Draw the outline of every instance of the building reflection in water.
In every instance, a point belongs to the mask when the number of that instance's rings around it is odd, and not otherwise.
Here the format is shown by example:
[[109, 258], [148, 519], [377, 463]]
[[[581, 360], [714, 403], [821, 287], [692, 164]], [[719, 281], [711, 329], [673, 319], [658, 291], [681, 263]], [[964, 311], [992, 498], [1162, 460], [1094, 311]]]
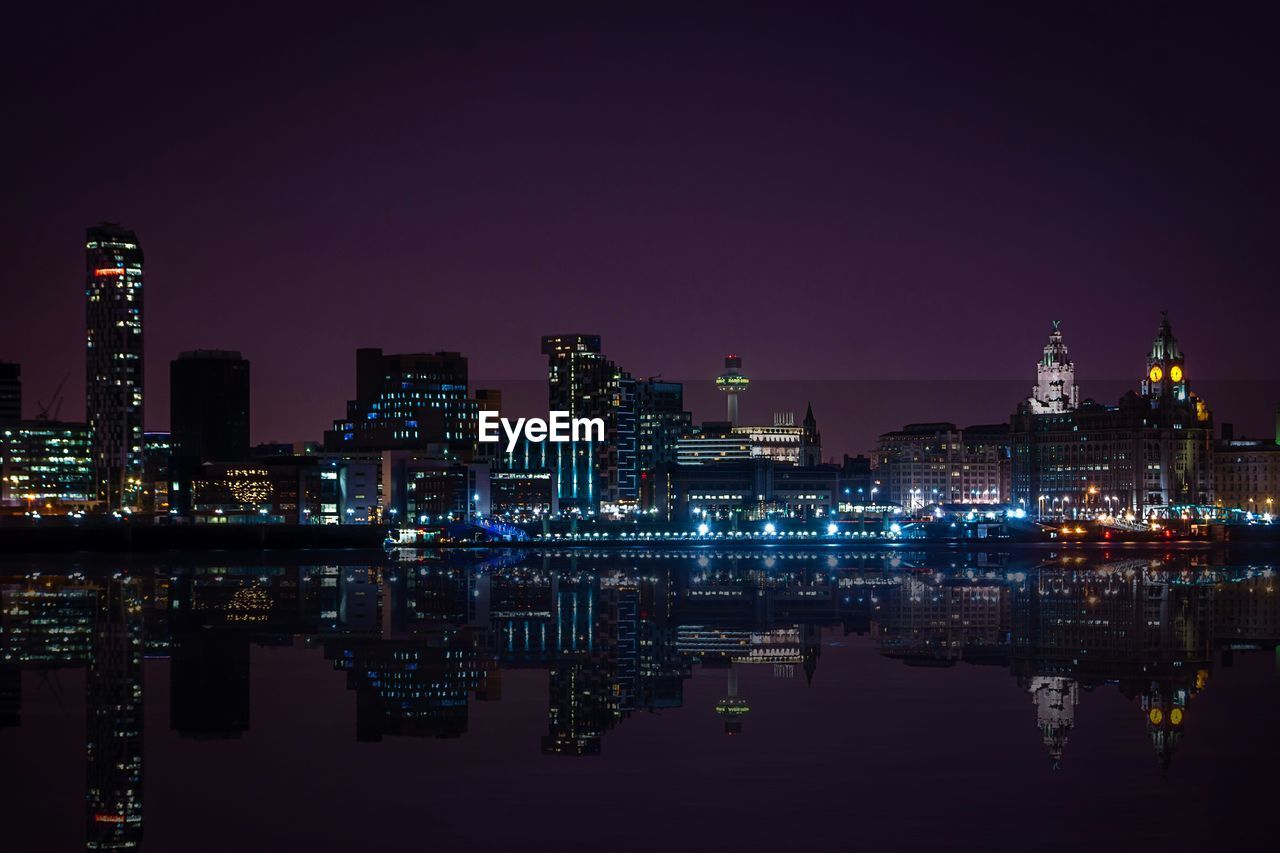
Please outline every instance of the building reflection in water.
[[87, 727], [86, 850], [123, 850], [139, 848], [142, 839], [143, 781], [143, 609], [141, 583], [128, 578], [115, 577], [102, 584], [97, 593], [88, 666], [86, 712]]
[[502, 670], [539, 669], [547, 671], [546, 729], [530, 751], [561, 756], [599, 755], [610, 732], [635, 715], [683, 708], [685, 682], [701, 669], [723, 683], [717, 702], [681, 713], [717, 715], [726, 734], [750, 733], [752, 672], [812, 685], [825, 639], [865, 634], [883, 655], [910, 667], [999, 666], [1028, 697], [1028, 742], [1035, 726], [1051, 767], [1067, 762], [1072, 729], [1094, 690], [1116, 688], [1132, 702], [1134, 729], [1145, 731], [1160, 767], [1167, 772], [1185, 732], [1194, 731], [1196, 697], [1208, 686], [1216, 655], [1229, 667], [1239, 653], [1275, 649], [1280, 636], [1280, 600], [1271, 566], [1207, 566], [1201, 558], [1086, 561], [1076, 558], [1021, 565], [975, 553], [941, 567], [933, 557], [909, 553], [705, 552], [660, 556], [650, 552], [528, 552], [443, 553], [401, 562], [283, 567], [227, 566], [186, 569], [137, 578], [33, 575], [1, 579], [0, 727], [20, 726], [23, 688], [58, 693], [61, 667], [87, 667], [87, 847], [96, 850], [137, 848], [142, 837], [143, 652], [170, 655], [169, 726], [182, 735], [204, 739], [236, 738], [249, 729], [252, 645], [318, 647], [356, 697], [353, 730], [359, 742], [408, 737], [458, 738], [468, 733], [471, 702], [502, 699]]

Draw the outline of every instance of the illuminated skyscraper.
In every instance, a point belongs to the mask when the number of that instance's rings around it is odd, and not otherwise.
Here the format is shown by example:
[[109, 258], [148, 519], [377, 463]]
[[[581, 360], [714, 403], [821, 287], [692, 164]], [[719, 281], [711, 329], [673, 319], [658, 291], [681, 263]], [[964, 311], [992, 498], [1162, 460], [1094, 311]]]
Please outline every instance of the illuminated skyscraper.
[[[623, 373], [602, 354], [600, 335], [566, 334], [541, 337], [541, 350], [548, 358], [549, 411], [569, 411], [571, 418], [599, 418], [604, 421], [606, 437], [617, 432], [617, 403]], [[554, 466], [562, 505], [575, 506], [585, 512], [594, 512], [603, 497], [616, 498], [617, 455], [610, 443], [589, 440], [556, 443]], [[635, 419], [633, 410], [628, 423], [630, 443], [635, 441]], [[629, 406], [634, 407], [635, 389], [632, 381], [628, 396]], [[611, 480], [615, 484], [614, 495], [605, 495]], [[627, 485], [634, 492], [634, 470]]]
[[97, 498], [110, 509], [131, 508], [139, 504], [143, 471], [143, 399], [144, 377], [143, 336], [143, 252], [134, 233], [108, 222], [87, 229], [86, 256], [86, 416], [93, 435], [93, 464]]

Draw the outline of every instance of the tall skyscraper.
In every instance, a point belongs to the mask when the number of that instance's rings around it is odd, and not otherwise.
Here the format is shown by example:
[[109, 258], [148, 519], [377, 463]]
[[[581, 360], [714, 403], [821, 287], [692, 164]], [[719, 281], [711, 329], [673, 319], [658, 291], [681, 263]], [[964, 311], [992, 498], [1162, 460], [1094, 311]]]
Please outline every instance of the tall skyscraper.
[[21, 420], [21, 392], [20, 365], [15, 363], [0, 362], [0, 422]]
[[[600, 335], [566, 334], [541, 337], [541, 350], [548, 358], [549, 405], [550, 411], [568, 411], [572, 418], [600, 418], [604, 420], [606, 437], [617, 432], [616, 402], [621, 374], [616, 365], [602, 355]], [[607, 494], [610, 469], [616, 474], [616, 456], [608, 442], [586, 441], [564, 444], [557, 450], [556, 473], [561, 504], [593, 512]], [[634, 386], [628, 396], [634, 402]]]
[[93, 462], [97, 498], [109, 509], [132, 508], [139, 503], [143, 470], [143, 400], [144, 376], [143, 329], [143, 252], [134, 233], [107, 222], [86, 230], [86, 416], [93, 435]]

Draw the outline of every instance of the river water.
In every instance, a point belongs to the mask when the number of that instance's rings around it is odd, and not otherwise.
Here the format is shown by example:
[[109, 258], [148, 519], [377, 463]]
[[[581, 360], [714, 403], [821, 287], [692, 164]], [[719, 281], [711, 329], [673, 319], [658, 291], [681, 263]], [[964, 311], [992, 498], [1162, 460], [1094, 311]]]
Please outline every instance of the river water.
[[6, 851], [133, 849], [153, 851], [420, 849], [782, 850], [802, 845], [880, 850], [1254, 850], [1275, 840], [1270, 787], [1280, 755], [1280, 608], [1275, 565], [1201, 551], [967, 553], [783, 549], [463, 551], [389, 557], [363, 552], [7, 558], [0, 568], [4, 616], [0, 660], [0, 823]]

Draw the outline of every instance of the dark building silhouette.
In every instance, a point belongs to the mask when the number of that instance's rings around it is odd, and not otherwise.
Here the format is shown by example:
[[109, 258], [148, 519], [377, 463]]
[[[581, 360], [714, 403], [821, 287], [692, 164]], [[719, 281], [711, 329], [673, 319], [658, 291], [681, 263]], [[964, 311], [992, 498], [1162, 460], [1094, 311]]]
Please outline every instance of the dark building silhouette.
[[0, 362], [0, 422], [16, 421], [21, 419], [22, 390], [21, 385], [21, 369], [19, 364], [4, 362]]
[[173, 457], [178, 458], [225, 462], [241, 461], [249, 457], [250, 387], [250, 363], [237, 351], [197, 350], [182, 353], [170, 365], [170, 438]]
[[97, 498], [110, 509], [138, 506], [143, 472], [144, 359], [143, 336], [143, 251], [134, 233], [107, 222], [86, 230], [86, 415], [93, 437], [93, 460]]
[[243, 461], [249, 457], [250, 364], [238, 351], [198, 350], [182, 353], [170, 365], [170, 421], [169, 450], [172, 481], [178, 485], [177, 491], [170, 495], [170, 502], [185, 515], [191, 508], [191, 482], [200, 474], [202, 462], [229, 463]]

